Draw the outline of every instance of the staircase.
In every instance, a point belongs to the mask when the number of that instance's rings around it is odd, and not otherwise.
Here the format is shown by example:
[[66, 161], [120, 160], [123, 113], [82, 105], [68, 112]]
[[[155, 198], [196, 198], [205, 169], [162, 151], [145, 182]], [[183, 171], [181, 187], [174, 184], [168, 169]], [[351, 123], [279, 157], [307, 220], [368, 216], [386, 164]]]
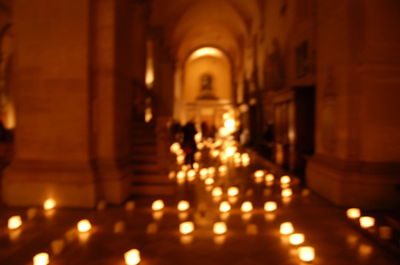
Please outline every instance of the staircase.
[[136, 120], [133, 125], [132, 140], [132, 163], [133, 175], [131, 191], [132, 195], [148, 195], [152, 196], [163, 195], [170, 195], [173, 191], [173, 186], [169, 181], [166, 173], [162, 174], [160, 168], [158, 161], [157, 148], [157, 142], [156, 127], [154, 123], [145, 123], [144, 121]]

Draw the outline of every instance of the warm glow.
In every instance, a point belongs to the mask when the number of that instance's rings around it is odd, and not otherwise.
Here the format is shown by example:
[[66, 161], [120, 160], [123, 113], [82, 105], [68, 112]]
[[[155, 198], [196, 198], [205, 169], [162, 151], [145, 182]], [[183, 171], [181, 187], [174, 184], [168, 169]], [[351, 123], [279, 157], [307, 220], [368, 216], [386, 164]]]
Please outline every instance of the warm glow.
[[86, 219], [84, 219], [80, 221], [77, 224], [77, 228], [79, 232], [86, 232], [90, 231], [92, 226], [91, 225], [90, 221]]
[[228, 131], [233, 132], [235, 130], [236, 126], [236, 121], [233, 119], [228, 119], [224, 121], [224, 126]]
[[153, 116], [152, 109], [151, 107], [146, 107], [145, 110], [145, 122], [148, 123], [152, 120]]
[[215, 222], [213, 226], [213, 230], [215, 234], [220, 235], [225, 234], [227, 231], [227, 227], [225, 222]]
[[225, 175], [228, 169], [227, 166], [223, 165], [221, 166], [220, 166], [218, 170], [221, 175]]
[[281, 193], [282, 197], [291, 197], [293, 193], [291, 189], [289, 188], [285, 188], [287, 189], [283, 189]]
[[239, 189], [236, 187], [229, 187], [227, 191], [228, 196], [233, 197], [233, 196], [237, 196], [239, 193]]
[[209, 167], [208, 170], [208, 175], [210, 176], [214, 176], [216, 171], [215, 167]]
[[161, 200], [157, 200], [153, 202], [152, 205], [152, 210], [155, 211], [159, 211], [163, 209], [164, 207], [164, 202]]
[[196, 143], [197, 143], [201, 142], [202, 138], [202, 134], [203, 133], [199, 132], [194, 136]]
[[231, 205], [228, 203], [230, 202], [224, 201], [220, 203], [219, 210], [221, 212], [229, 212], [231, 209]]
[[257, 179], [264, 177], [265, 173], [263, 170], [258, 170], [254, 172], [254, 177]]
[[291, 222], [285, 222], [280, 225], [280, 233], [283, 235], [288, 235], [293, 233], [294, 232], [294, 228]]
[[135, 249], [132, 249], [130, 250], [124, 254], [125, 261], [126, 265], [135, 265], [139, 263], [141, 261], [140, 254], [139, 250]]
[[366, 229], [369, 228], [373, 227], [375, 224], [375, 218], [367, 216], [362, 216], [364, 217], [360, 217], [359, 222], [360, 220], [360, 225], [361, 227]]
[[190, 205], [188, 201], [183, 200], [179, 201], [179, 202], [177, 207], [179, 211], [187, 211], [190, 207]]
[[212, 47], [205, 47], [198, 49], [191, 54], [189, 58], [189, 60], [192, 60], [205, 56], [219, 57], [218, 58], [225, 56], [224, 55], [219, 49]]
[[210, 185], [214, 184], [214, 179], [212, 178], [207, 178], [206, 180], [205, 178], [205, 183], [206, 185]]
[[265, 176], [265, 181], [268, 182], [273, 182], [274, 180], [274, 175], [270, 173]]
[[190, 170], [189, 170], [187, 174], [188, 178], [189, 181], [193, 181], [194, 180], [196, 175], [196, 171], [192, 169]]
[[49, 257], [48, 253], [44, 252], [43, 252], [36, 254], [33, 258], [33, 265], [45, 265], [49, 264]]
[[289, 184], [291, 182], [291, 178], [289, 176], [285, 175], [286, 176], [282, 176], [280, 180], [281, 184]]
[[249, 164], [250, 160], [250, 157], [248, 153], [244, 153], [241, 155], [242, 163], [245, 164]]
[[303, 243], [305, 239], [304, 234], [300, 233], [295, 233], [289, 236], [289, 243], [292, 245], [299, 245]]
[[359, 208], [349, 208], [348, 210], [347, 208], [346, 214], [347, 212], [347, 217], [351, 219], [356, 219], [360, 217], [361, 216], [361, 212]]
[[244, 212], [249, 212], [253, 210], [253, 206], [251, 202], [250, 201], [246, 201], [242, 203], [241, 207], [241, 211]]
[[185, 179], [186, 173], [184, 171], [180, 171], [176, 174], [178, 175], [176, 176], [178, 181], [184, 181]]
[[264, 210], [268, 212], [275, 211], [277, 208], [277, 203], [273, 201], [268, 201], [266, 202], [265, 202], [264, 206]]
[[214, 157], [214, 158], [219, 156], [220, 152], [219, 150], [212, 150], [211, 152], [211, 156]]
[[213, 188], [212, 192], [212, 196], [214, 197], [218, 197], [222, 196], [223, 192], [221, 187], [216, 187], [214, 188]]
[[181, 234], [186, 234], [184, 235], [192, 233], [194, 230], [194, 226], [193, 222], [187, 221], [189, 222], [185, 222], [181, 223], [179, 229]]
[[178, 155], [177, 158], [177, 162], [180, 166], [181, 165], [184, 163], [185, 157], [184, 155]]
[[6, 129], [11, 130], [15, 129], [16, 125], [16, 117], [14, 104], [12, 102], [8, 102], [5, 106], [5, 113], [4, 126]]
[[8, 219], [8, 228], [11, 230], [18, 229], [22, 224], [22, 220], [20, 216], [13, 216]]
[[193, 169], [197, 170], [195, 171], [199, 170], [199, 166], [200, 168], [199, 163], [195, 162], [194, 164], [193, 162]]
[[199, 173], [200, 173], [200, 178], [203, 180], [207, 177], [208, 173], [208, 169], [204, 168], [202, 169], [201, 169]]
[[174, 171], [170, 171], [168, 175], [168, 178], [171, 180], [175, 178], [175, 172]]
[[230, 157], [234, 155], [237, 149], [235, 146], [230, 146], [226, 148], [225, 151], [226, 156]]
[[312, 247], [306, 246], [304, 247], [300, 247], [298, 251], [299, 256], [300, 260], [307, 262], [313, 261], [315, 257], [315, 255], [314, 248]]
[[50, 210], [55, 208], [56, 204], [55, 200], [51, 199], [48, 199], [44, 202], [43, 207], [46, 210]]
[[170, 147], [170, 151], [173, 153], [177, 153], [181, 148], [179, 143], [177, 142], [173, 143]]

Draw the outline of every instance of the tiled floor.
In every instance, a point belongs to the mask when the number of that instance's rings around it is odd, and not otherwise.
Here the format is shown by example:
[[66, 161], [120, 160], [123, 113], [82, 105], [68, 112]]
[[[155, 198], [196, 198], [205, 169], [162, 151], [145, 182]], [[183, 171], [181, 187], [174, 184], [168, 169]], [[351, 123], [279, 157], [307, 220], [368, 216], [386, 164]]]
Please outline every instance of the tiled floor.
[[[287, 236], [280, 236], [279, 227], [282, 222], [288, 221], [292, 222], [296, 231], [304, 233], [306, 238], [305, 244], [315, 247], [316, 259], [310, 264], [323, 265], [352, 265], [356, 264], [385, 265], [400, 264], [400, 258], [386, 251], [364, 236], [346, 219], [344, 210], [333, 206], [311, 192], [298, 186], [292, 186], [294, 194], [289, 201], [284, 201], [280, 196], [281, 186], [268, 187], [263, 183], [255, 184], [251, 175], [258, 166], [253, 166], [247, 168], [230, 166], [226, 177], [215, 177], [215, 186], [221, 186], [224, 190], [231, 185], [239, 187], [241, 192], [233, 206], [229, 216], [221, 216], [218, 210], [218, 200], [212, 198], [208, 189], [200, 179], [181, 185], [173, 184], [177, 186], [176, 196], [164, 198], [166, 205], [161, 217], [156, 218], [150, 208], [154, 198], [134, 198], [137, 207], [132, 211], [125, 211], [124, 206], [114, 206], [101, 210], [56, 209], [52, 215], [46, 216], [44, 212], [38, 208], [38, 213], [34, 219], [27, 219], [26, 209], [14, 209], [0, 208], [0, 265], [32, 264], [32, 258], [37, 252], [47, 251], [50, 255], [50, 264], [65, 265], [124, 265], [123, 252], [135, 247], [141, 251], [142, 260], [140, 264], [151, 265], [240, 265], [256, 265], [260, 264], [283, 265], [306, 264], [299, 260], [296, 247], [289, 245]], [[78, 220], [88, 218], [92, 222], [93, 230], [85, 237], [79, 237], [74, 229]], [[24, 224], [20, 229], [11, 233], [7, 230], [7, 218], [18, 213], [24, 218]], [[215, 236], [212, 231], [212, 224], [225, 217], [229, 232], [222, 236]], [[179, 224], [183, 219], [193, 221], [196, 229], [191, 235], [183, 236], [178, 232]], [[190, 200], [191, 206], [188, 216], [181, 216], [175, 206], [180, 199]], [[240, 205], [243, 200], [253, 201], [255, 209], [250, 215], [243, 215], [240, 210]], [[266, 200], [278, 201], [278, 210], [273, 213], [264, 213], [263, 204]], [[54, 253], [50, 243], [60, 238], [65, 246], [60, 253]], [[123, 221], [126, 230], [117, 233], [113, 230], [116, 222]], [[214, 163], [208, 159], [207, 166]]]

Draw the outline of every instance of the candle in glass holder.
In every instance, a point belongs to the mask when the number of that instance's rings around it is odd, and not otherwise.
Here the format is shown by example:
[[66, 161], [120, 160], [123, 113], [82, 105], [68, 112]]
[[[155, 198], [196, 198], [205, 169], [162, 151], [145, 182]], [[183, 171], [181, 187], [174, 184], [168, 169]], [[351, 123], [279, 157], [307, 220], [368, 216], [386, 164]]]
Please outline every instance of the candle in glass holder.
[[193, 222], [188, 221], [186, 222], [181, 223], [179, 229], [181, 234], [182, 234], [186, 235], [192, 233], [194, 230], [194, 226]]
[[141, 260], [140, 254], [139, 250], [135, 249], [132, 249], [128, 251], [124, 254], [124, 257], [126, 265], [134, 265], [138, 264]]
[[163, 209], [164, 207], [165, 206], [163, 201], [161, 200], [157, 200], [153, 202], [152, 205], [152, 210], [155, 211], [159, 211]]
[[251, 202], [250, 201], [246, 201], [242, 203], [241, 207], [241, 211], [244, 212], [249, 212], [253, 210], [253, 206]]
[[228, 196], [233, 197], [238, 195], [239, 193], [239, 189], [236, 187], [229, 187], [227, 191]]
[[303, 243], [305, 239], [304, 234], [300, 233], [294, 233], [289, 236], [289, 243], [292, 245], [299, 245]]
[[281, 196], [285, 198], [287, 197], [291, 197], [293, 193], [292, 190], [293, 189], [287, 188], [286, 188], [282, 190], [281, 195]]
[[179, 202], [177, 207], [179, 211], [187, 211], [190, 207], [190, 205], [188, 201], [183, 200], [179, 201]]
[[283, 235], [288, 235], [293, 233], [294, 232], [294, 228], [291, 222], [285, 222], [280, 225], [280, 233]]
[[282, 176], [280, 179], [281, 184], [289, 184], [291, 182], [291, 178], [289, 176], [285, 175], [286, 176]]
[[314, 260], [315, 256], [315, 252], [313, 247], [307, 246], [303, 246], [305, 247], [301, 247], [298, 249], [298, 253], [300, 260], [307, 262], [310, 262]]
[[196, 172], [196, 171], [192, 169], [187, 172], [188, 180], [191, 181], [195, 180]]
[[213, 230], [215, 234], [220, 235], [225, 234], [227, 231], [227, 227], [225, 222], [215, 222], [213, 226]]
[[259, 179], [259, 178], [263, 178], [265, 174], [266, 173], [262, 170], [258, 170], [254, 172], [254, 178]]
[[219, 210], [221, 212], [229, 212], [231, 209], [231, 204], [230, 206], [229, 202], [225, 201], [223, 201], [220, 203]]
[[362, 216], [364, 217], [360, 217], [359, 222], [360, 220], [360, 226], [365, 229], [367, 229], [373, 227], [375, 224], [375, 218], [368, 216]]
[[276, 210], [277, 208], [277, 203], [273, 201], [269, 201], [265, 202], [264, 206], [264, 210], [268, 212], [271, 212]]
[[216, 187], [214, 188], [213, 188], [212, 192], [212, 196], [214, 197], [218, 197], [222, 196], [223, 192], [222, 193], [222, 188], [220, 187]]
[[48, 253], [44, 252], [43, 252], [36, 254], [33, 258], [33, 265], [45, 265], [49, 264], [49, 257]]
[[22, 220], [20, 216], [13, 216], [8, 219], [8, 229], [13, 230], [18, 229], [22, 224]]
[[205, 185], [210, 185], [214, 184], [214, 179], [210, 177], [208, 178], [206, 178], [205, 181]]
[[55, 200], [53, 199], [48, 199], [44, 202], [43, 206], [44, 210], [51, 210], [55, 208], [56, 204]]
[[86, 219], [84, 219], [82, 220], [77, 223], [77, 227], [78, 231], [83, 233], [86, 232], [90, 231], [92, 226], [91, 225], [90, 221]]
[[208, 174], [208, 169], [206, 168], [202, 168], [199, 173], [200, 175], [200, 179], [204, 180], [205, 179], [207, 178]]
[[351, 208], [347, 209], [346, 213], [348, 218], [351, 219], [356, 219], [360, 217], [361, 216], [361, 212], [359, 208]]

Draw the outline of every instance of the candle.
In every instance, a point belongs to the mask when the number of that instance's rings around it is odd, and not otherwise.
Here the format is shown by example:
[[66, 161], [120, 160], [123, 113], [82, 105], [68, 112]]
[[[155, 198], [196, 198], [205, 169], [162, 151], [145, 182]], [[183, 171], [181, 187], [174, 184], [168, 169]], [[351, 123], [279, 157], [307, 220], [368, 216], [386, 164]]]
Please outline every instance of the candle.
[[124, 255], [126, 265], [135, 265], [139, 263], [141, 261], [140, 254], [139, 250], [135, 249], [130, 249], [132, 250], [127, 251]]
[[290, 188], [286, 188], [284, 189], [283, 189], [281, 193], [282, 197], [286, 198], [287, 197], [291, 197], [292, 195], [293, 194], [291, 189]]
[[215, 222], [213, 226], [213, 230], [215, 234], [220, 235], [225, 234], [227, 231], [227, 227], [225, 222]]
[[222, 203], [221, 201], [219, 208], [220, 212], [229, 212], [231, 209], [231, 205], [228, 203], [230, 202], [224, 201]]
[[187, 235], [188, 234], [192, 233], [194, 230], [194, 226], [193, 222], [187, 221], [189, 222], [185, 222], [181, 223], [179, 229], [181, 234]]
[[214, 179], [209, 177], [209, 178], [206, 179], [205, 182], [206, 185], [210, 185], [214, 184]]
[[265, 173], [263, 170], [258, 170], [254, 172], [254, 176], [256, 179], [264, 177]]
[[77, 224], [77, 228], [79, 232], [86, 232], [90, 231], [92, 226], [91, 225], [90, 221], [86, 219], [84, 219], [80, 221]]
[[192, 169], [190, 170], [189, 170], [187, 174], [188, 178], [189, 181], [193, 181], [194, 180], [196, 175], [196, 171]]
[[199, 170], [199, 166], [200, 167], [198, 162], [195, 162], [193, 165], [193, 170], [194, 168], [197, 172]]
[[280, 180], [281, 184], [289, 184], [291, 182], [291, 178], [289, 176], [285, 175], [286, 176], [282, 176]]
[[294, 230], [293, 226], [291, 222], [285, 222], [280, 225], [280, 233], [283, 235], [288, 235], [293, 233], [294, 231]]
[[241, 207], [241, 211], [244, 212], [249, 212], [253, 210], [253, 206], [251, 202], [250, 201], [246, 201], [242, 203]]
[[33, 265], [45, 265], [49, 264], [49, 257], [48, 253], [44, 252], [43, 252], [36, 254], [33, 258]]
[[229, 187], [227, 191], [228, 195], [228, 196], [233, 197], [238, 195], [239, 193], [239, 189], [236, 187]]
[[303, 243], [305, 239], [304, 234], [300, 233], [295, 233], [289, 236], [289, 243], [293, 245], [299, 245]]
[[223, 165], [221, 166], [220, 166], [218, 170], [220, 175], [225, 175], [227, 172], [227, 166]]
[[51, 210], [55, 208], [56, 204], [55, 200], [53, 199], [48, 199], [44, 202], [43, 206], [44, 210]]
[[22, 224], [22, 220], [20, 216], [13, 216], [8, 219], [8, 227], [10, 230], [14, 230], [19, 228]]
[[268, 212], [271, 212], [276, 210], [277, 208], [277, 203], [273, 201], [269, 201], [265, 202], [264, 206], [264, 210]]
[[173, 153], [177, 153], [181, 148], [180, 149], [180, 144], [177, 142], [173, 143], [170, 147], [170, 151]]
[[164, 207], [165, 206], [163, 201], [161, 200], [157, 200], [153, 202], [152, 205], [152, 210], [155, 211], [159, 211], [163, 209]]
[[299, 256], [300, 260], [307, 262], [313, 261], [315, 257], [315, 252], [313, 247], [308, 246], [304, 246], [299, 248]]
[[348, 210], [347, 208], [346, 214], [347, 212], [347, 217], [350, 219], [356, 219], [360, 217], [361, 216], [361, 212], [359, 208], [349, 208]]
[[179, 201], [179, 202], [177, 207], [179, 211], [187, 211], [190, 207], [190, 205], [188, 201], [183, 200]]
[[222, 188], [220, 187], [216, 187], [214, 188], [213, 188], [212, 192], [212, 196], [214, 197], [218, 197], [222, 196], [223, 192], [222, 193]]
[[201, 169], [199, 173], [200, 173], [200, 178], [203, 180], [207, 178], [208, 173], [208, 169], [204, 168], [202, 169]]
[[360, 225], [361, 227], [366, 229], [369, 228], [373, 227], [375, 224], [375, 219], [372, 217], [366, 216], [362, 216], [364, 217], [360, 217], [359, 222], [360, 220]]

